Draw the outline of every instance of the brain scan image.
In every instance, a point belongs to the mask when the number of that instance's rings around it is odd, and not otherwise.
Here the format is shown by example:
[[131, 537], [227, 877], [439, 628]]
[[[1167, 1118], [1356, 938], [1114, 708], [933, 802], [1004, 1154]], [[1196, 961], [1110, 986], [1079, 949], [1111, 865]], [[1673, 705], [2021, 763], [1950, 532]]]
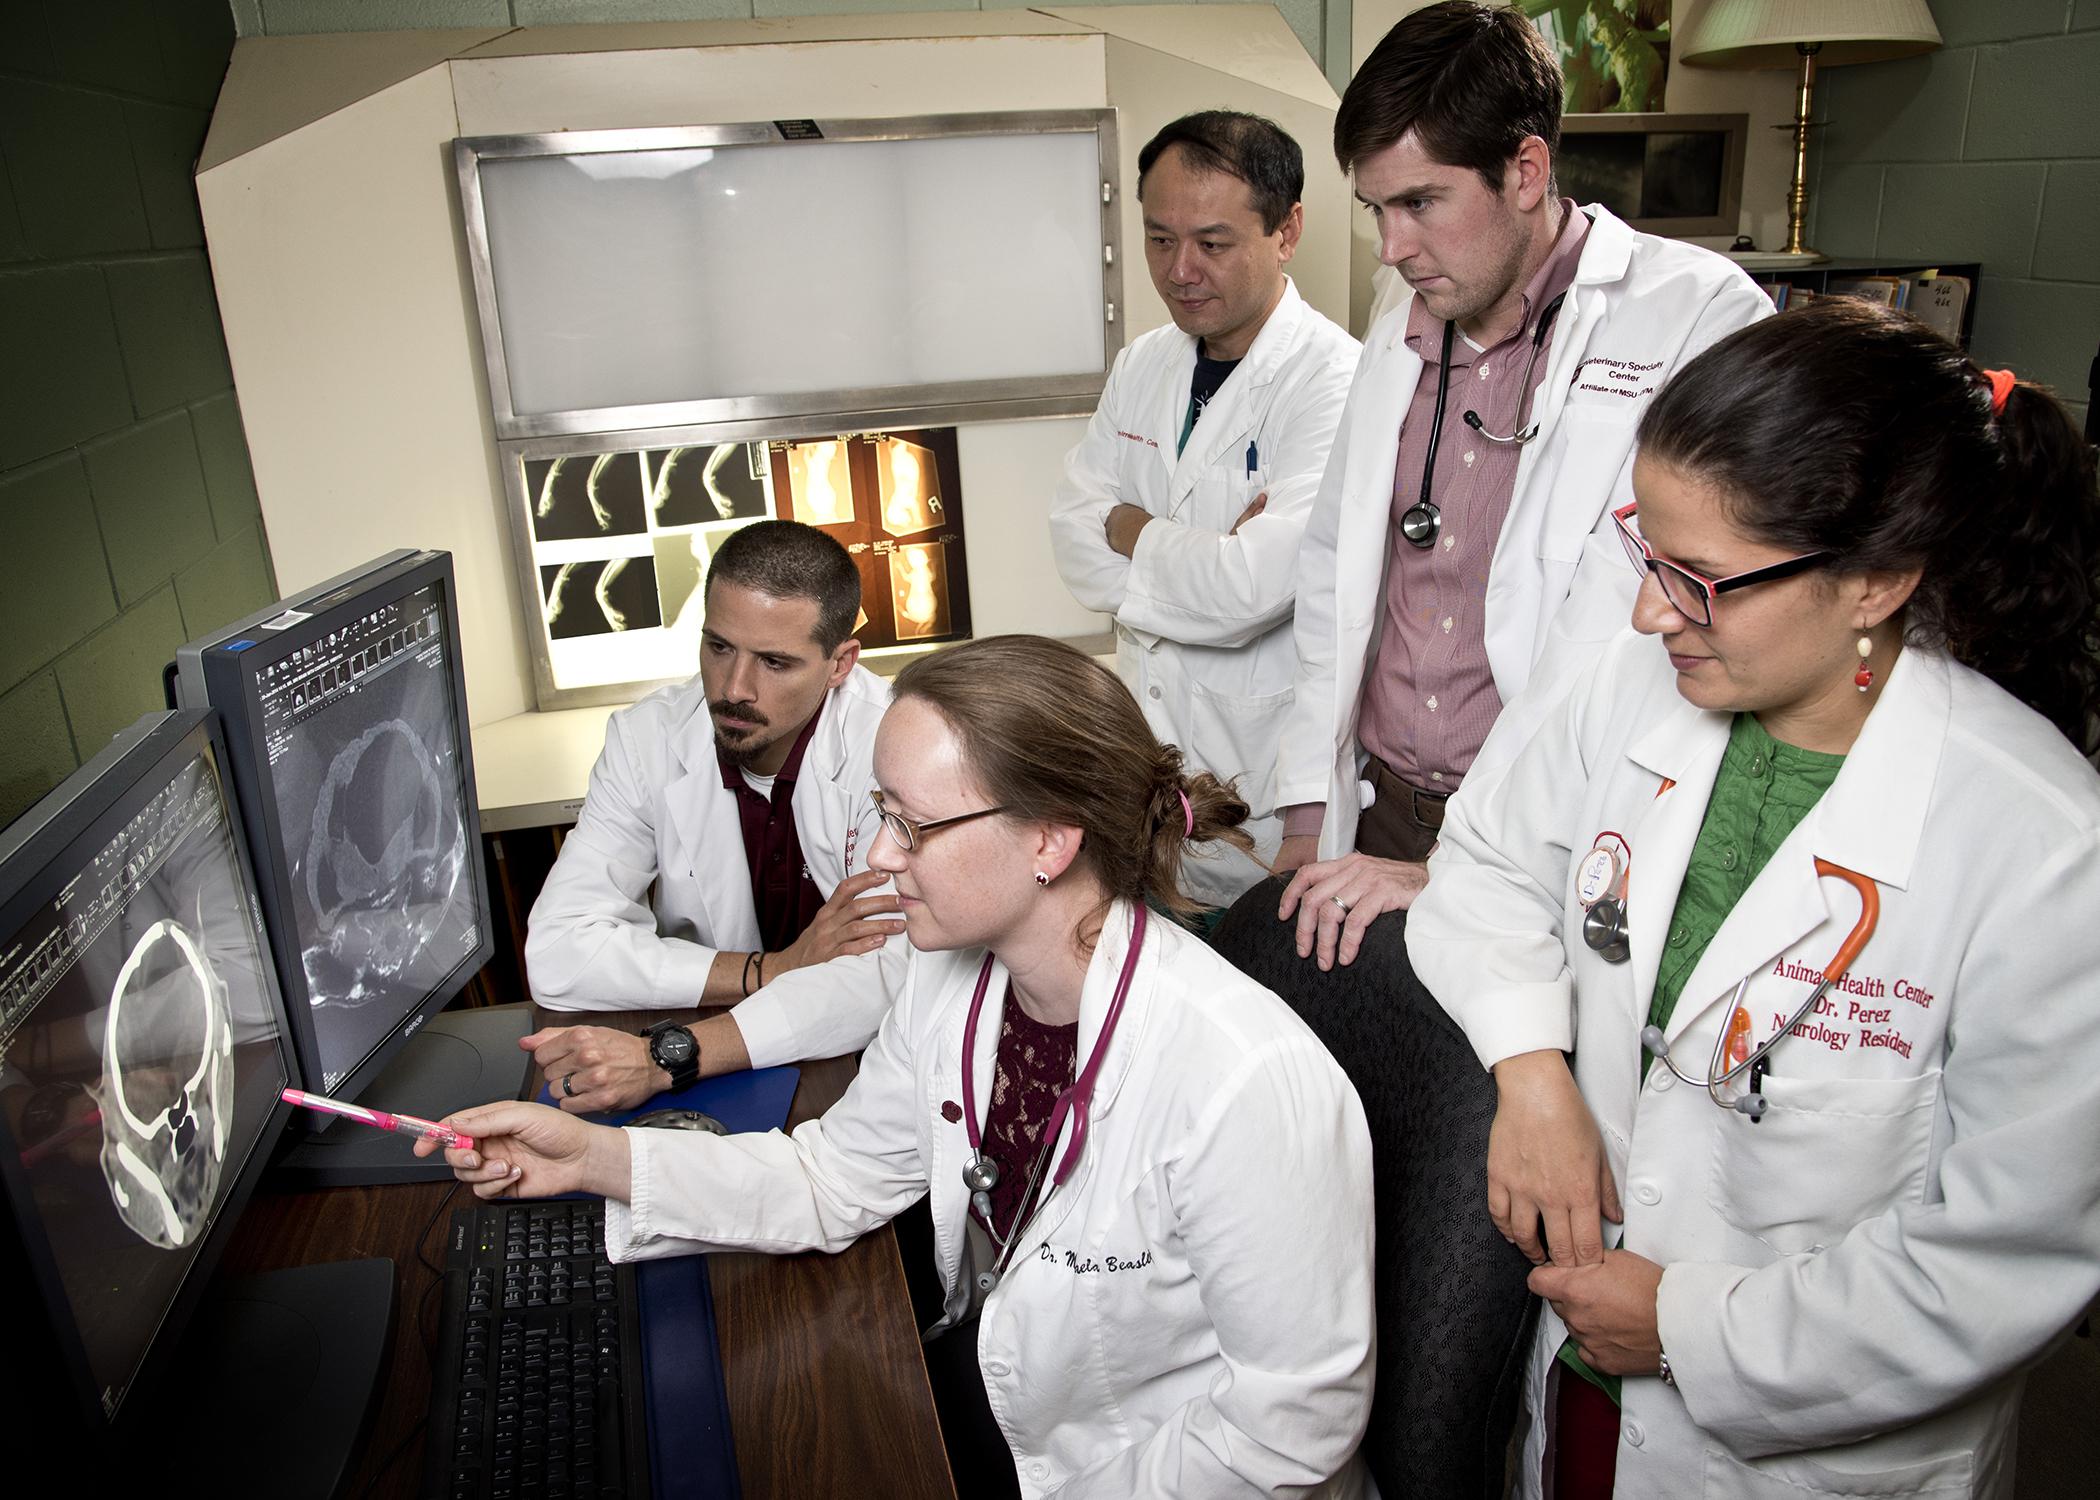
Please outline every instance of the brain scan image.
[[233, 1049], [227, 990], [204, 951], [183, 925], [165, 919], [152, 924], [132, 948], [117, 977], [107, 1005], [101, 1082], [89, 1091], [99, 1107], [102, 1127], [101, 1167], [120, 1220], [141, 1239], [165, 1250], [187, 1245], [208, 1220], [224, 1168], [233, 1101]]
[[[323, 1065], [322, 1093], [340, 1084], [473, 950], [478, 941], [480, 904], [471, 870], [463, 760], [450, 708], [449, 636], [442, 628], [442, 605], [434, 594], [409, 600], [360, 625], [312, 670], [332, 687], [298, 710], [289, 684], [267, 700], [277, 837], [283, 849], [308, 1014]], [[343, 681], [337, 661], [364, 663]]]
[[207, 748], [127, 803], [121, 827], [93, 826], [50, 868], [48, 884], [0, 936], [0, 1009], [14, 1028], [0, 1051], [0, 1146], [15, 1152], [22, 1186], [18, 1224], [42, 1237], [81, 1341], [87, 1371], [109, 1411], [118, 1409], [167, 1307], [192, 1272], [290, 1077], [280, 1045], [278, 1002], [257, 904], [244, 877], [218, 774]]
[[317, 793], [304, 865], [304, 887], [316, 923], [303, 957], [314, 1003], [358, 1007], [386, 992], [383, 983], [407, 975], [443, 927], [465, 863], [465, 833], [447, 776], [412, 724], [391, 718], [369, 728], [337, 752]]

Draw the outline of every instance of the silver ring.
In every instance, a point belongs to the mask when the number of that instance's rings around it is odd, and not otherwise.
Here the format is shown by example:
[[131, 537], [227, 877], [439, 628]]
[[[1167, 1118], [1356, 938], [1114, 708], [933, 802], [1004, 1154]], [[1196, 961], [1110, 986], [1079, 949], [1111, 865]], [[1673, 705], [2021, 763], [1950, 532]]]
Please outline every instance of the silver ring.
[[565, 1097], [575, 1097], [575, 1092], [572, 1085], [573, 1074], [564, 1075], [561, 1081], [561, 1086]]
[[1329, 898], [1345, 915], [1351, 910], [1350, 905], [1340, 895], [1334, 895]]

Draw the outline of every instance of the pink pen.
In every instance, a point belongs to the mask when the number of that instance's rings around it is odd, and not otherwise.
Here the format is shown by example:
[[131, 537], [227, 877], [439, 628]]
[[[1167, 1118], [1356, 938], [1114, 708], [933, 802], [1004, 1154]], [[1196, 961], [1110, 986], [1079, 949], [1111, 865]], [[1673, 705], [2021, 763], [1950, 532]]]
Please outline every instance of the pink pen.
[[457, 1149], [470, 1150], [474, 1147], [474, 1139], [447, 1126], [414, 1116], [373, 1110], [292, 1088], [284, 1088], [280, 1094], [283, 1100], [296, 1106], [335, 1115], [384, 1130], [420, 1136]]

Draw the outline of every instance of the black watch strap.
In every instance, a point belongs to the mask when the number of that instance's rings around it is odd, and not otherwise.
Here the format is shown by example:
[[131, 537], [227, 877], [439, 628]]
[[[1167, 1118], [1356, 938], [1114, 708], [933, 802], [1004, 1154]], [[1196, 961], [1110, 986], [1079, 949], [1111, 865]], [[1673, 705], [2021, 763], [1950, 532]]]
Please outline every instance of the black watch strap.
[[[697, 1038], [690, 1029], [675, 1021], [665, 1021], [646, 1029], [642, 1034], [648, 1038], [651, 1061], [669, 1076], [671, 1090], [683, 1089], [698, 1081], [700, 1066], [700, 1049]], [[683, 1061], [675, 1062], [666, 1059], [660, 1040], [667, 1033], [674, 1031], [682, 1035], [691, 1050]]]

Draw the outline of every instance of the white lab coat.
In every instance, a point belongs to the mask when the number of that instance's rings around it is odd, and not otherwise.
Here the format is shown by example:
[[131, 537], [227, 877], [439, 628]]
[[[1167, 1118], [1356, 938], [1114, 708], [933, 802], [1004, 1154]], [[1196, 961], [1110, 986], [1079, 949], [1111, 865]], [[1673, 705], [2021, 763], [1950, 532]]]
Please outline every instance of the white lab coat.
[[[1116, 618], [1118, 669], [1160, 740], [1179, 745], [1190, 764], [1236, 782], [1253, 815], [1247, 826], [1261, 864], [1225, 844], [1189, 857], [1183, 883], [1198, 899], [1222, 907], [1266, 876], [1282, 835], [1271, 782], [1297, 660], [1290, 625], [1299, 547], [1359, 351], [1355, 340], [1309, 305], [1288, 281], [1283, 297], [1236, 368], [1209, 403], [1178, 458], [1175, 449], [1188, 406], [1198, 340], [1170, 325], [1144, 335], [1119, 356], [1085, 436], [1070, 453], [1050, 511], [1050, 536], [1059, 571], [1077, 601]], [[1128, 560], [1106, 545], [1103, 520], [1118, 502], [1139, 506], [1168, 524], [1147, 525]], [[1265, 512], [1229, 535], [1244, 506], [1266, 490]]]
[[[1355, 1452], [1367, 1420], [1374, 1366], [1370, 1144], [1357, 1094], [1316, 1038], [1281, 1002], [1184, 931], [1154, 917], [1096, 1088], [1087, 1139], [1073, 1174], [1024, 1228], [1011, 1268], [985, 1300], [979, 1330], [980, 1368], [1027, 1497], [1361, 1496], [1368, 1486]], [[633, 1131], [632, 1208], [610, 1205], [606, 1244], [616, 1260], [712, 1249], [836, 1252], [929, 1192], [948, 1318], [962, 1314], [968, 1136], [959, 1115], [962, 1036], [983, 950], [914, 954], [903, 993], [841, 1102], [794, 1133], [711, 1137]], [[1127, 947], [1132, 908], [1118, 904], [1087, 973], [1079, 1023], [1079, 1058], [1094, 1049]], [[996, 963], [976, 1038], [975, 1099], [988, 1111], [1006, 972]]]
[[[698, 1004], [717, 951], [755, 951], [761, 943], [736, 798], [722, 783], [703, 682], [698, 678], [655, 692], [612, 716], [580, 816], [530, 913], [526, 951], [529, 986], [538, 1003], [556, 1010], [678, 1009]], [[871, 798], [873, 745], [890, 694], [886, 681], [859, 667], [824, 698], [794, 789], [791, 807], [810, 879], [827, 898], [847, 875], [863, 869], [880, 823]], [[733, 1012], [755, 1068], [858, 1051], [875, 1035], [901, 972], [907, 947], [901, 934], [877, 952], [785, 974], [736, 1006]]]
[[[1658, 1327], [1678, 1388], [1651, 1377], [1625, 1380], [1616, 1495], [1623, 1497], [2008, 1496], [2023, 1368], [2088, 1305], [2100, 1283], [2100, 779], [2053, 727], [1978, 675], [1926, 650], [1904, 651], [1837, 779], [1746, 891], [1691, 974], [1665, 1032], [1678, 1069], [1702, 1077], [1739, 980], [1760, 1042], [1806, 998], [1862, 909], [1852, 885], [1812, 872], [1818, 856], [1873, 878], [1881, 903], [1879, 923], [1826, 1007], [1771, 1052], [1767, 1115], [1756, 1124], [1654, 1066], [1643, 1081], [1639, 1038], [1684, 873], [1732, 721], [1684, 702], [1659, 643], [1628, 635], [1504, 771], [1468, 782], [1451, 804], [1427, 888], [1410, 913], [1406, 940], [1417, 972], [1465, 1029], [1484, 1065], [1534, 1048], [1569, 1050], [1626, 1209], [1625, 1246], [1663, 1264]], [[1582, 942], [1573, 868], [1608, 829], [1631, 844], [1630, 962], [1610, 965]], [[1564, 1325], [1546, 1308], [1529, 1383], [1534, 1413]], [[1539, 1427], [1522, 1470], [1528, 1493], [1538, 1493]]]
[[[1626, 621], [1639, 580], [1614, 533], [1609, 511], [1630, 501], [1634, 429], [1653, 392], [1684, 363], [1726, 334], [1772, 314], [1770, 299], [1736, 265], [1709, 251], [1634, 231], [1603, 208], [1593, 206], [1574, 282], [1557, 318], [1535, 407], [1540, 435], [1522, 450], [1509, 508], [1491, 560], [1485, 608], [1485, 646], [1504, 712], [1474, 765], [1481, 771], [1512, 755], [1576, 674]], [[1411, 291], [1370, 329], [1328, 468], [1306, 530], [1298, 587], [1295, 697], [1283, 735], [1275, 793], [1277, 805], [1325, 804], [1318, 856], [1328, 859], [1354, 848], [1360, 804], [1357, 722], [1364, 680], [1374, 660], [1383, 616], [1399, 427], [1424, 364], [1404, 343]], [[1445, 442], [1466, 440], [1465, 428], [1447, 422]]]

